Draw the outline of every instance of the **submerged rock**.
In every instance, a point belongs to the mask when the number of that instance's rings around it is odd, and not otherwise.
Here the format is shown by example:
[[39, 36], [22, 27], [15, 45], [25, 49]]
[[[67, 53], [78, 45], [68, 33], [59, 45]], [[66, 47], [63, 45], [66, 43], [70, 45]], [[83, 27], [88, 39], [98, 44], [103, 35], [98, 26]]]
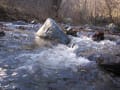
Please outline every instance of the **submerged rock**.
[[54, 40], [60, 43], [67, 44], [69, 43], [69, 39], [67, 35], [66, 36], [62, 30], [54, 20], [50, 18], [48, 18], [44, 24], [38, 31], [36, 34], [36, 36], [41, 37], [39, 38], [43, 38], [49, 40]]
[[117, 45], [120, 45], [120, 39], [118, 40], [117, 41]]
[[37, 24], [39, 22], [37, 20], [33, 20], [29, 23], [33, 24]]
[[100, 65], [103, 69], [114, 74], [116, 76], [120, 76], [120, 63], [116, 64], [114, 64], [108, 65], [106, 64]]
[[73, 30], [66, 31], [66, 34], [74, 36], [77, 36], [77, 32], [79, 32], [79, 30], [71, 29]]
[[119, 64], [120, 62], [120, 56], [116, 55], [115, 57], [115, 55], [107, 54], [94, 54], [90, 56], [89, 59], [95, 61], [100, 65], [110, 65]]
[[4, 31], [0, 31], [0, 37], [1, 37], [5, 36], [5, 32]]
[[114, 23], [110, 23], [110, 24], [106, 26], [109, 30], [115, 30], [116, 26]]
[[5, 32], [3, 30], [4, 25], [1, 23], [0, 24], [0, 37], [1, 37], [5, 36]]
[[[4, 27], [7, 28], [11, 30], [3, 30], [6, 34], [5, 38], [0, 39], [0, 64], [1, 70], [0, 84], [1, 82], [0, 90], [18, 90], [16, 89], [25, 90], [78, 90], [119, 90], [120, 83], [119, 82], [120, 78], [116, 79], [111, 77], [111, 74], [105, 72], [100, 68], [99, 68], [97, 63], [99, 63], [104, 69], [105, 70], [112, 72], [118, 72], [119, 75], [120, 69], [115, 69], [120, 67], [117, 65], [119, 58], [119, 46], [116, 50], [117, 44], [116, 46], [116, 42], [112, 41], [106, 40], [99, 42], [94, 42], [91, 38], [84, 36], [86, 37], [74, 37], [70, 35], [69, 37], [71, 41], [68, 46], [63, 44], [58, 44], [53, 46], [53, 44], [56, 44], [54, 40], [50, 40], [45, 38], [41, 38], [38, 36], [34, 39], [34, 34], [37, 29], [33, 29], [30, 24], [24, 27], [28, 27], [31, 29], [27, 29], [23, 31], [17, 29], [17, 25], [6, 23], [5, 24], [9, 27]], [[32, 42], [35, 40], [42, 46], [46, 46], [41, 48], [37, 46], [35, 42]], [[39, 24], [35, 25], [35, 26], [39, 27], [40, 25]], [[82, 33], [83, 36], [87, 33], [85, 31], [85, 34]], [[115, 65], [110, 65], [110, 63], [112, 63]], [[101, 56], [98, 56], [99, 52]], [[22, 26], [24, 25], [20, 25], [18, 26]], [[111, 82], [114, 81], [115, 83]], [[51, 48], [48, 47], [51, 46]], [[15, 27], [13, 28], [10, 27]], [[90, 55], [92, 54], [93, 56]]]
[[107, 28], [110, 32], [115, 33], [119, 32], [119, 27], [113, 23], [110, 23], [110, 24], [106, 26], [106, 30]]
[[105, 70], [110, 72], [111, 73], [112, 73], [117, 76], [120, 76], [120, 55], [119, 54], [115, 55], [107, 54], [94, 54], [90, 56], [89, 59], [97, 62], [99, 66]]
[[77, 32], [79, 32], [79, 30], [74, 28], [73, 26], [67, 25], [62, 25], [62, 27], [64, 31], [67, 35], [77, 36]]

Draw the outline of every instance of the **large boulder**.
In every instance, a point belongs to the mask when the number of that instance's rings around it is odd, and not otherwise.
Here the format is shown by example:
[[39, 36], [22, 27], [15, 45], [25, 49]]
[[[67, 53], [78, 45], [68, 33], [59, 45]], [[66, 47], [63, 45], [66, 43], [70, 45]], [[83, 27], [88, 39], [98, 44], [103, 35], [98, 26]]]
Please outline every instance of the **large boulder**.
[[69, 39], [67, 35], [65, 35], [65, 34], [59, 26], [53, 19], [49, 18], [48, 18], [43, 25], [38, 31], [36, 34], [36, 36], [37, 36], [44, 39], [49, 40], [56, 41], [63, 44], [68, 44], [69, 43]]

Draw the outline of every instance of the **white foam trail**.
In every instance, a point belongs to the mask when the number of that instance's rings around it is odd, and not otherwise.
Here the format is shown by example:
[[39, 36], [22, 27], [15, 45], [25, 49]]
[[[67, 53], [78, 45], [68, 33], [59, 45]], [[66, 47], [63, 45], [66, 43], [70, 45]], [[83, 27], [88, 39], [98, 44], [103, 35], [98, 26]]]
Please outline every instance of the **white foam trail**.
[[78, 71], [77, 70], [80, 66], [84, 67], [85, 65], [85, 67], [91, 65], [89, 64], [94, 64], [94, 62], [90, 61], [87, 59], [83, 57], [77, 57], [75, 52], [73, 51], [78, 50], [78, 53], [84, 51], [85, 51], [92, 48], [93, 49], [97, 50], [102, 49], [105, 47], [109, 48], [109, 47], [116, 45], [114, 42], [107, 40], [99, 42], [100, 43], [92, 41], [90, 38], [85, 37], [83, 38], [72, 38], [72, 39], [71, 43], [75, 43], [75, 46], [70, 48], [67, 46], [59, 44], [58, 46], [54, 46], [53, 48], [46, 49], [42, 51], [41, 50], [37, 50], [37, 53], [26, 54], [25, 52], [25, 54], [21, 54], [17, 57], [15, 58], [18, 59], [24, 58], [26, 61], [23, 66], [18, 69], [22, 69], [21, 68], [27, 69], [32, 72], [34, 72], [36, 68], [41, 68], [42, 72], [47, 73], [52, 73], [52, 70], [54, 73], [54, 70], [58, 70], [62, 69], [62, 70], [70, 68], [71, 69], [74, 71]]
[[48, 73], [48, 70], [54, 70], [65, 69], [70, 68], [74, 71], [76, 71], [78, 66], [83, 66], [89, 64], [90, 62], [89, 60], [82, 57], [76, 57], [75, 53], [73, 53], [73, 49], [63, 45], [59, 45], [55, 47], [47, 50], [42, 51], [42, 52], [40, 51], [36, 54], [22, 54], [17, 57], [18, 58], [27, 58], [26, 63], [21, 67], [18, 69], [22, 68], [27, 69], [34, 72], [34, 66], [39, 66], [42, 70], [44, 73]]
[[93, 41], [91, 38], [85, 37], [80, 38], [76, 37], [71, 37], [71, 41], [72, 39], [71, 44], [71, 45], [75, 44], [73, 45], [75, 46], [71, 46], [75, 49], [73, 50], [81, 50], [81, 49], [85, 51], [86, 50], [88, 49], [101, 50], [105, 48], [108, 49], [110, 49], [116, 46], [116, 42], [108, 40], [105, 40], [98, 42]]

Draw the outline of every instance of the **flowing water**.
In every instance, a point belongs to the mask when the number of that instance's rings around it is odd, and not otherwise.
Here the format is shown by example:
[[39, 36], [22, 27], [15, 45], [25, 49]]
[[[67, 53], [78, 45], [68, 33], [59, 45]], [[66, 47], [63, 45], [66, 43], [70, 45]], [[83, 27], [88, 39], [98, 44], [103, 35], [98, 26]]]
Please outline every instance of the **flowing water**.
[[[96, 42], [92, 40], [92, 39], [85, 36], [81, 37], [77, 37], [69, 36], [71, 40], [70, 45], [54, 44], [47, 41], [43, 44], [44, 41], [40, 42], [39, 38], [35, 38], [35, 33], [41, 25], [39, 24], [26, 24], [21, 25], [14, 23], [9, 23], [1, 22], [7, 27], [3, 28], [5, 29], [6, 36], [4, 37], [0, 37], [0, 90], [119, 90], [120, 88], [120, 78], [118, 77], [113, 77], [108, 73], [102, 70], [96, 62], [96, 60], [91, 60], [88, 58], [92, 55], [97, 54], [112, 54], [112, 55], [119, 52], [119, 45], [117, 45], [116, 41], [105, 40], [100, 42]], [[21, 27], [25, 27], [23, 28], [21, 30]]]

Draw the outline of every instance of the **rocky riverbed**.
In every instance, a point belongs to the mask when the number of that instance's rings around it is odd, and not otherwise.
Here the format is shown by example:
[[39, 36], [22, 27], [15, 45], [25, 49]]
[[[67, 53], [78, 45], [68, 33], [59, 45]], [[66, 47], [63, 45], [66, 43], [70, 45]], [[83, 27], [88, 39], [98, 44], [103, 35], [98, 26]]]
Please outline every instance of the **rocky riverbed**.
[[120, 90], [120, 35], [105, 34], [105, 40], [99, 41], [99, 42], [91, 40], [93, 39], [87, 34], [93, 34], [93, 32], [89, 31], [92, 29], [88, 26], [83, 26], [86, 28], [82, 28], [88, 30], [88, 32], [79, 32], [76, 37], [71, 35], [67, 35], [70, 39], [70, 43], [67, 45], [55, 43], [50, 43], [47, 40], [45, 44], [41, 43], [38, 38], [35, 38], [35, 34], [41, 26], [41, 24], [31, 24], [19, 21], [15, 22], [0, 22], [1, 26], [1, 30], [5, 32], [5, 36], [1, 36], [0, 39], [0, 90]]

